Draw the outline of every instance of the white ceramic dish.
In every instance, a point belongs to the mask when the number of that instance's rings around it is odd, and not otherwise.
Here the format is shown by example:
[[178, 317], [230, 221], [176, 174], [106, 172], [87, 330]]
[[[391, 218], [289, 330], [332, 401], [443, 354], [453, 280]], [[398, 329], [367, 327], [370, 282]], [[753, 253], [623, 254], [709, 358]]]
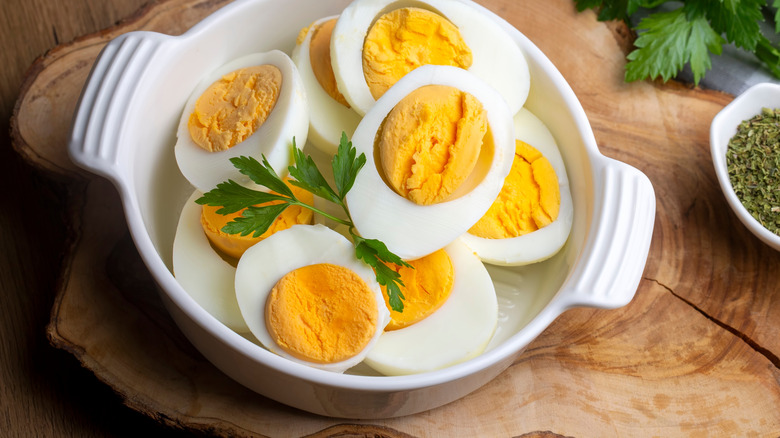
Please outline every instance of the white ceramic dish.
[[655, 203], [653, 188], [646, 176], [634, 168], [601, 155], [581, 105], [561, 75], [532, 42], [506, 22], [485, 10], [498, 25], [509, 31], [527, 57], [533, 82], [526, 107], [547, 124], [557, 141], [566, 164], [574, 205], [574, 219], [569, 241], [556, 256], [540, 264], [516, 268], [489, 267], [499, 297], [500, 325], [486, 352], [469, 361], [434, 372], [408, 376], [390, 377], [372, 375], [360, 366], [346, 374], [337, 374], [293, 363], [267, 351], [227, 328], [197, 305], [171, 274], [172, 243], [181, 206], [192, 190], [176, 167], [173, 149], [179, 116], [190, 92], [203, 75], [239, 55], [278, 48], [290, 53], [299, 30], [318, 18], [339, 13], [348, 1], [262, 0], [238, 0], [215, 13], [178, 38], [150, 32], [130, 32], [111, 41], [99, 56], [82, 94], [75, 118], [69, 150], [74, 163], [111, 180], [120, 192], [129, 229], [142, 258], [159, 285], [163, 302], [184, 334], [217, 367], [237, 381], [259, 393], [286, 404], [323, 415], [354, 418], [382, 418], [416, 413], [448, 403], [477, 389], [507, 368], [531, 341], [565, 310], [579, 306], [613, 308], [625, 305], [633, 298], [646, 262], [654, 223]]
[[730, 139], [736, 134], [738, 126], [741, 122], [761, 113], [762, 107], [773, 108], [780, 108], [780, 85], [769, 83], [762, 83], [753, 86], [741, 94], [725, 107], [713, 118], [710, 129], [710, 144], [713, 164], [718, 178], [719, 183], [728, 203], [739, 219], [752, 233], [765, 243], [776, 250], [780, 250], [780, 237], [767, 229], [749, 213], [737, 196], [731, 184], [728, 174], [726, 159], [726, 153]]

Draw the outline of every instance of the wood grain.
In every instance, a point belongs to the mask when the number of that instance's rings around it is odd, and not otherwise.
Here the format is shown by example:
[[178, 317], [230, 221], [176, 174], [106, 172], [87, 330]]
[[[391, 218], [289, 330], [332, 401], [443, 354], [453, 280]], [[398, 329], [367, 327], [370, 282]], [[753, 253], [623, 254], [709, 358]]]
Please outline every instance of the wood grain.
[[66, 2], [53, 2], [46, 0], [3, 0], [0, 4], [0, 64], [4, 66], [0, 70], [0, 185], [3, 189], [5, 206], [0, 211], [0, 349], [0, 435], [9, 437], [76, 436], [86, 437], [151, 435], [171, 431], [145, 416], [128, 409], [111, 389], [97, 380], [91, 371], [83, 368], [73, 356], [50, 345], [45, 333], [56, 291], [64, 250], [68, 237], [67, 212], [68, 204], [64, 186], [36, 169], [14, 152], [10, 136], [10, 118], [24, 78], [33, 62], [53, 47], [110, 26], [139, 9], [147, 0], [70, 0]]
[[127, 235], [116, 193], [104, 179], [77, 172], [63, 154], [68, 122], [77, 92], [98, 49], [115, 34], [138, 28], [178, 33], [221, 4], [191, 0], [170, 0], [153, 6], [120, 27], [61, 48], [39, 63], [22, 93], [14, 129], [18, 150], [28, 161], [45, 170], [68, 192], [72, 205], [67, 218], [79, 240], [73, 240], [49, 330], [52, 342], [68, 351], [123, 397], [126, 405], [172, 427], [221, 435], [308, 436], [576, 436], [597, 434], [601, 436], [777, 436], [780, 432], [780, 341], [777, 324], [780, 308], [780, 285], [777, 280], [780, 257], [747, 232], [729, 210], [719, 190], [710, 161], [707, 136], [711, 118], [733, 97], [676, 83], [623, 83], [622, 72], [631, 37], [622, 26], [597, 22], [593, 13], [577, 14], [570, 0], [542, 2], [480, 1], [530, 37], [558, 67], [582, 103], [604, 154], [636, 166], [650, 177], [657, 195], [656, 227], [645, 274], [634, 300], [624, 308], [613, 310], [577, 309], [566, 312], [529, 346], [522, 356], [499, 378], [461, 400], [426, 413], [381, 421], [345, 422], [302, 413], [253, 394], [222, 375], [189, 346], [161, 308], [150, 279]]

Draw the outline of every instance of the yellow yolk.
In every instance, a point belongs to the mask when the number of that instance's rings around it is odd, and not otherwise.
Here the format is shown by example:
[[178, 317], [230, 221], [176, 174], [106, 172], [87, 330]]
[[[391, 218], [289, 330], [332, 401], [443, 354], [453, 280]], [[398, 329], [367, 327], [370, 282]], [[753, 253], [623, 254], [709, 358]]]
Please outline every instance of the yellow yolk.
[[441, 249], [429, 255], [409, 262], [413, 268], [404, 267], [390, 264], [389, 267], [399, 273], [404, 284], [401, 288], [404, 307], [402, 312], [396, 312], [390, 307], [388, 295], [384, 286], [382, 288], [386, 306], [391, 311], [391, 322], [386, 326], [385, 331], [400, 329], [411, 325], [427, 317], [437, 310], [447, 299], [452, 291], [454, 280], [454, 269], [450, 258], [446, 251]]
[[378, 99], [389, 88], [408, 72], [422, 65], [448, 65], [468, 69], [472, 63], [472, 52], [463, 40], [457, 27], [439, 14], [419, 8], [401, 8], [382, 15], [370, 29], [364, 41], [363, 52], [363, 70], [365, 78], [374, 99]]
[[468, 232], [479, 237], [498, 239], [515, 237], [529, 233], [550, 224], [557, 218], [560, 206], [560, 191], [555, 171], [547, 159], [537, 149], [517, 139], [515, 156], [510, 173], [506, 178], [501, 192], [488, 211]]
[[378, 153], [385, 179], [396, 192], [419, 205], [428, 205], [444, 201], [464, 182], [476, 165], [487, 129], [487, 116], [482, 104], [473, 96], [450, 86], [430, 85], [419, 88], [402, 99], [389, 113], [382, 126], [378, 139]]
[[323, 263], [299, 268], [285, 275], [273, 288], [266, 302], [265, 314], [267, 329], [276, 343], [290, 354], [300, 359], [320, 363], [332, 363], [346, 360], [363, 350], [376, 332], [379, 316], [375, 294], [355, 272], [342, 266]]
[[196, 100], [195, 108], [188, 121], [189, 132], [194, 142], [200, 147], [210, 152], [224, 151], [243, 141], [254, 133], [264, 122], [272, 111], [278, 98], [282, 82], [282, 72], [274, 65], [262, 65], [237, 70], [226, 75], [208, 87], [206, 91]]
[[[238, 259], [251, 246], [278, 231], [284, 230], [298, 224], [311, 224], [313, 216], [312, 210], [299, 206], [291, 205], [280, 214], [265, 233], [257, 237], [250, 234], [243, 236], [239, 234], [229, 234], [221, 231], [226, 224], [242, 214], [244, 210], [224, 216], [215, 212], [222, 207], [214, 207], [205, 205], [202, 207], [201, 224], [205, 233], [212, 245], [228, 256]], [[314, 197], [312, 193], [287, 183], [297, 198], [306, 203], [312, 205]], [[267, 205], [276, 204], [280, 202], [272, 202]]]
[[314, 74], [320, 85], [327, 94], [344, 106], [349, 107], [348, 103], [342, 94], [338, 90], [336, 81], [331, 62], [330, 49], [330, 45], [331, 35], [337, 21], [338, 20], [334, 18], [323, 23], [315, 29], [311, 39], [309, 49], [310, 63]]

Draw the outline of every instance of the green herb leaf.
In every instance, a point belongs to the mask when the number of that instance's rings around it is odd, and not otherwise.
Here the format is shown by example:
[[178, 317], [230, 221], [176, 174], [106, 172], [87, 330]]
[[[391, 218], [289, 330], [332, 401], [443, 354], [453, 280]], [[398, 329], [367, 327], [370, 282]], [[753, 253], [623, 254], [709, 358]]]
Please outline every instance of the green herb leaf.
[[225, 215], [233, 213], [245, 208], [273, 201], [285, 201], [289, 198], [271, 193], [262, 192], [244, 187], [232, 180], [229, 180], [218, 184], [216, 188], [206, 193], [195, 201], [200, 205], [219, 206], [223, 207], [216, 211], [218, 214]]
[[627, 56], [630, 62], [626, 66], [625, 80], [629, 82], [646, 78], [654, 79], [660, 76], [665, 81], [676, 75], [687, 62], [691, 61], [691, 68], [697, 84], [700, 79], [711, 66], [710, 58], [706, 52], [708, 49], [719, 54], [722, 50], [723, 38], [713, 31], [704, 17], [695, 18], [694, 21], [688, 21], [684, 12], [681, 8], [673, 11], [653, 14], [643, 19], [637, 28], [644, 31], [635, 42], [636, 49]]
[[690, 21], [694, 17], [703, 16], [707, 18], [713, 30], [719, 34], [725, 34], [726, 40], [732, 42], [737, 46], [750, 51], [754, 50], [761, 34], [759, 24], [763, 19], [761, 8], [766, 5], [766, 0], [722, 0], [718, 1], [706, 0], [686, 0], [684, 7]]
[[363, 260], [365, 263], [374, 268], [376, 276], [377, 282], [381, 285], [385, 286], [388, 296], [391, 309], [398, 312], [403, 312], [403, 301], [404, 297], [400, 289], [403, 284], [399, 273], [388, 267], [385, 263], [394, 263], [398, 265], [410, 267], [411, 266], [389, 251], [383, 243], [374, 239], [365, 239], [352, 233], [352, 236], [355, 243], [355, 253], [357, 258]]
[[243, 174], [249, 177], [254, 182], [259, 185], [264, 186], [275, 192], [288, 197], [294, 198], [292, 191], [277, 174], [264, 156], [262, 156], [262, 164], [252, 157], [241, 156], [230, 159], [231, 163]]
[[340, 199], [343, 200], [346, 195], [352, 187], [359, 171], [366, 164], [366, 156], [362, 154], [356, 158], [356, 150], [348, 139], [345, 132], [342, 132], [340, 143], [338, 150], [332, 161], [332, 166], [337, 192]]
[[366, 239], [353, 233], [352, 236], [356, 244], [369, 250], [380, 260], [386, 262], [402, 266], [411, 267], [411, 266], [396, 255], [388, 250], [388, 249], [384, 243], [375, 239]]
[[[353, 233], [354, 225], [344, 199], [354, 183], [358, 173], [367, 162], [364, 153], [356, 157], [357, 151], [343, 132], [339, 148], [331, 163], [338, 192], [334, 191], [317, 167], [312, 158], [298, 149], [293, 138], [293, 152], [295, 164], [288, 168], [291, 178], [289, 183], [341, 206], [349, 220], [344, 220], [322, 211], [297, 199], [289, 188], [273, 169], [264, 156], [261, 163], [250, 157], [238, 157], [230, 160], [241, 173], [250, 177], [254, 182], [280, 194], [265, 193], [244, 187], [231, 180], [219, 184], [195, 202], [202, 205], [221, 206], [217, 213], [225, 215], [247, 208], [242, 215], [229, 222], [221, 230], [227, 233], [234, 234], [260, 236], [271, 226], [276, 218], [290, 205], [298, 205], [311, 210], [349, 227], [355, 246], [356, 257], [374, 268], [378, 283], [386, 287], [392, 309], [401, 312], [403, 308], [403, 295], [400, 289], [403, 284], [398, 273], [390, 268], [388, 264], [412, 267], [388, 249], [381, 241], [374, 239], [365, 239]], [[256, 206], [270, 201], [282, 201], [271, 205]]]
[[598, 9], [598, 17], [598, 21], [621, 20], [628, 22], [631, 15], [644, 3], [640, 0], [575, 0], [577, 10], [581, 12], [587, 9]]
[[238, 234], [245, 236], [252, 233], [255, 238], [265, 233], [275, 220], [290, 204], [284, 203], [258, 207], [248, 207], [240, 216], [229, 222], [222, 228], [222, 231], [229, 234]]
[[[598, 19], [602, 21], [620, 19], [629, 24], [639, 35], [634, 44], [636, 49], [627, 56], [625, 81], [661, 78], [665, 81], [676, 76], [688, 62], [697, 85], [711, 67], [711, 54], [721, 55], [723, 43], [729, 42], [753, 54], [766, 65], [772, 74], [780, 79], [780, 52], [761, 32], [760, 24], [764, 19], [763, 9], [768, 3], [778, 9], [775, 14], [775, 32], [780, 34], [780, 0], [692, 0], [670, 3], [683, 5], [675, 10], [664, 12], [652, 10], [671, 0], [575, 0], [577, 10], [594, 9], [598, 11]], [[631, 17], [641, 8], [649, 11], [636, 27], [631, 24]]]
[[780, 33], [780, 0], [774, 0], [772, 3], [772, 7], [776, 9], [775, 16], [774, 15], [775, 27], [775, 31], [776, 33]]
[[289, 167], [289, 173], [295, 179], [290, 181], [290, 183], [310, 192], [317, 196], [335, 203], [339, 203], [340, 199], [330, 186], [315, 164], [311, 156], [306, 155], [298, 148], [294, 147], [293, 152], [295, 161], [294, 165]]

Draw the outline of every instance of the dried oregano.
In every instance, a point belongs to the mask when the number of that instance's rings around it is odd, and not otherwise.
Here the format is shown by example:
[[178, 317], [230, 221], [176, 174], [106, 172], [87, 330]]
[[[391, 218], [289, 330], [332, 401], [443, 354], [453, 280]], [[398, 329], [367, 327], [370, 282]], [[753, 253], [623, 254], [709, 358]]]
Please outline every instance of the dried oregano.
[[771, 232], [780, 235], [780, 169], [780, 109], [763, 108], [761, 114], [739, 124], [736, 135], [729, 141], [726, 157], [729, 178], [736, 194], [749, 213]]

